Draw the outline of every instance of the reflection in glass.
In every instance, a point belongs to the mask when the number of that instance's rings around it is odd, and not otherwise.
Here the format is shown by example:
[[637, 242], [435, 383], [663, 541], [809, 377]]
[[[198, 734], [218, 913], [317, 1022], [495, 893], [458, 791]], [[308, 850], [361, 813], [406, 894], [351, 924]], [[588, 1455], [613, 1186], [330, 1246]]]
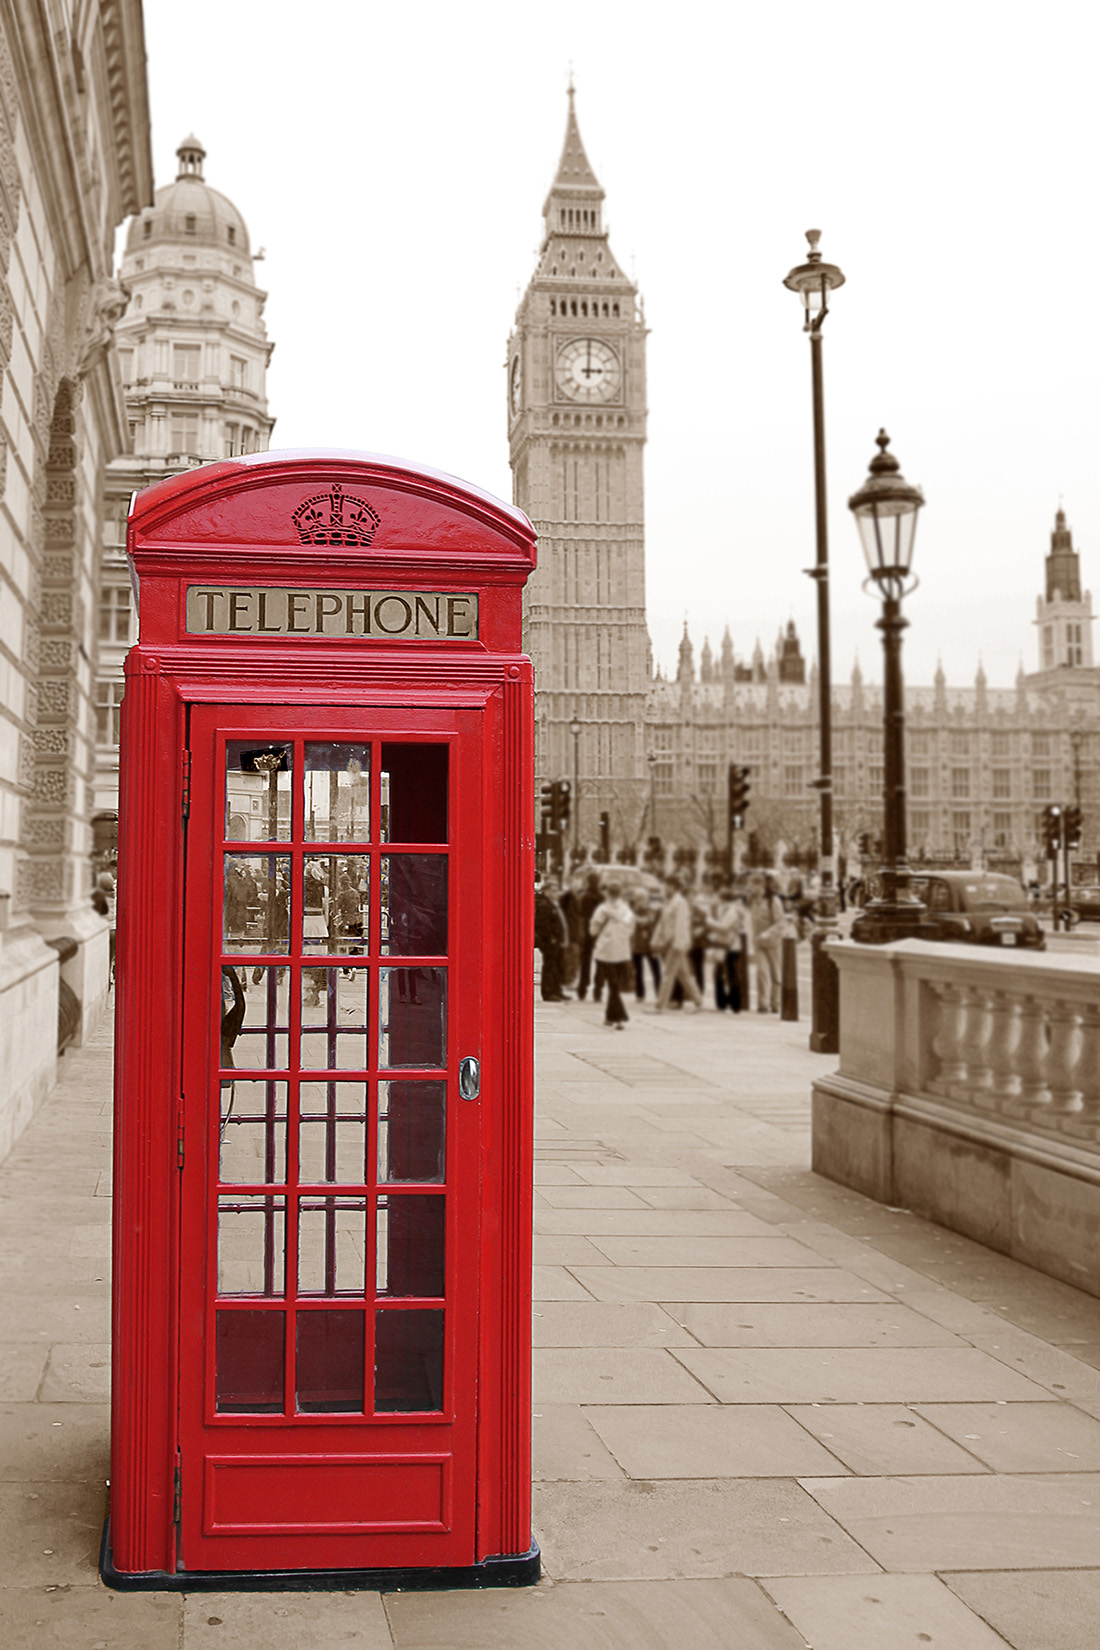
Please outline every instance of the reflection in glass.
[[327, 1082], [302, 1081], [300, 1092], [299, 1180], [303, 1184], [330, 1182], [358, 1184], [367, 1181], [367, 1085], [364, 1081], [334, 1081]]
[[[284, 1069], [288, 1066], [289, 990], [286, 969], [259, 965], [222, 967], [221, 1063], [223, 1067], [251, 1070]], [[223, 1112], [226, 1104], [223, 1079]]]
[[305, 805], [304, 836], [306, 841], [361, 842], [369, 839], [370, 767], [370, 749], [368, 744], [331, 743], [306, 743], [305, 748]]
[[398, 1080], [379, 1083], [378, 1118], [378, 1179], [384, 1182], [441, 1182], [444, 1178], [446, 1086], [443, 1081]]
[[305, 863], [303, 881], [303, 947], [306, 952], [361, 955], [367, 943], [369, 859], [365, 854], [352, 854], [309, 856]]
[[224, 1183], [278, 1183], [286, 1180], [287, 1085], [282, 1081], [238, 1078], [222, 1084], [219, 1179]]
[[282, 1311], [258, 1310], [221, 1311], [216, 1312], [215, 1405], [218, 1413], [282, 1413], [284, 1405], [285, 1316]]
[[284, 1286], [285, 1196], [235, 1194], [218, 1197], [218, 1292], [222, 1295], [260, 1294], [281, 1296]]
[[228, 853], [224, 856], [223, 947], [226, 952], [253, 954], [262, 953], [281, 955], [286, 953], [289, 930], [290, 886], [290, 860], [287, 856]]
[[364, 1404], [365, 1342], [365, 1314], [362, 1310], [299, 1311], [297, 1315], [297, 1351], [296, 1406], [300, 1412], [323, 1413], [362, 1412]]
[[423, 956], [444, 955], [447, 949], [448, 883], [448, 860], [446, 856], [433, 854], [397, 854], [383, 856], [381, 872], [382, 909], [381, 916], [382, 952], [402, 956]]
[[380, 1196], [377, 1201], [376, 1292], [393, 1297], [438, 1297], [444, 1294], [444, 1248], [445, 1200], [443, 1195]]
[[444, 1312], [438, 1309], [422, 1310], [381, 1310], [375, 1313], [375, 1412], [439, 1411], [443, 1409], [443, 1352]]
[[361, 968], [305, 967], [302, 971], [302, 1022], [299, 1064], [302, 1069], [364, 1069], [367, 1064], [369, 969]]
[[262, 745], [253, 740], [228, 741], [226, 748], [226, 837], [254, 841], [286, 841], [290, 839], [291, 819], [292, 746], [277, 743]]
[[299, 1207], [299, 1243], [298, 1286], [300, 1292], [316, 1294], [363, 1293], [365, 1286], [366, 1204], [363, 1198], [307, 1195], [302, 1197]]
[[381, 1066], [393, 1068], [441, 1067], [445, 1062], [447, 970], [443, 968], [414, 967], [379, 970], [379, 1057]]
[[381, 794], [382, 800], [382, 823], [381, 840], [398, 843], [447, 843], [448, 837], [448, 746], [444, 744], [386, 744], [382, 746]]

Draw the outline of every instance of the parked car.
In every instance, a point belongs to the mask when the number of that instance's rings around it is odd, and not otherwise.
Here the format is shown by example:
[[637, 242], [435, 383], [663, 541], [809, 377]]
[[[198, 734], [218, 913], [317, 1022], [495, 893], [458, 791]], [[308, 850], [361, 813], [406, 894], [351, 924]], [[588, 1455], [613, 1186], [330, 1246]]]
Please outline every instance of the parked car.
[[917, 936], [928, 940], [1045, 949], [1045, 935], [1023, 887], [1017, 880], [1004, 874], [969, 871], [946, 871], [933, 874], [919, 873], [912, 878], [911, 889], [926, 907]]
[[1100, 886], [1074, 886], [1071, 891], [1070, 906], [1080, 920], [1089, 921], [1100, 921]]

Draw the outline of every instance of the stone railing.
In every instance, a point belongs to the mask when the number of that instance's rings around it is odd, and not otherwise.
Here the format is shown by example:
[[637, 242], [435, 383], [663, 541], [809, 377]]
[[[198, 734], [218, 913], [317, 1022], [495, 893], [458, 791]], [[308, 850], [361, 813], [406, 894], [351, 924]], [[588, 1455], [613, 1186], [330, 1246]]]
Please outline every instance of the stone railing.
[[1100, 956], [1037, 954], [911, 941], [883, 948], [836, 942], [829, 949], [840, 970], [840, 1055], [838, 1072], [814, 1083], [813, 1160], [815, 1170], [890, 1204], [905, 1206], [1060, 1278], [1100, 1295]]

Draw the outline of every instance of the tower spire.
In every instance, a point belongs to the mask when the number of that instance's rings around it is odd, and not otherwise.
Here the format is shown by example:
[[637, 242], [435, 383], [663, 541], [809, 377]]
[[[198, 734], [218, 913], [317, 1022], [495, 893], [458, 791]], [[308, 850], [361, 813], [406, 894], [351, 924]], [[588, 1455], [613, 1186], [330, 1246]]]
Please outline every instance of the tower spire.
[[567, 91], [568, 107], [565, 136], [556, 174], [543, 209], [548, 234], [560, 232], [602, 234], [600, 203], [604, 198], [604, 192], [590, 164], [580, 134], [575, 105], [575, 89], [571, 75]]

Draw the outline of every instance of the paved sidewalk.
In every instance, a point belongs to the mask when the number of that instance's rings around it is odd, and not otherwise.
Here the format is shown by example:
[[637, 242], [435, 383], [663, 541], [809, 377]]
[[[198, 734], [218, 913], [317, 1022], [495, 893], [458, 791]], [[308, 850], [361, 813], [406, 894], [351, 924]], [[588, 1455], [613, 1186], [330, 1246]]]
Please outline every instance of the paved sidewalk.
[[925, 1222], [835, 1187], [809, 1173], [809, 1081], [832, 1061], [806, 1053], [807, 1026], [758, 1015], [636, 1014], [622, 1035], [605, 1030], [593, 1005], [539, 1006], [535, 1344], [536, 1527], [547, 1578], [537, 1590], [485, 1594], [121, 1595], [102, 1589], [95, 1569], [107, 1471], [109, 1039], [65, 1057], [57, 1091], [0, 1170], [0, 1642], [6, 1650], [301, 1650], [574, 1650], [962, 1650], [1096, 1650], [1100, 1612], [1100, 1302]]

